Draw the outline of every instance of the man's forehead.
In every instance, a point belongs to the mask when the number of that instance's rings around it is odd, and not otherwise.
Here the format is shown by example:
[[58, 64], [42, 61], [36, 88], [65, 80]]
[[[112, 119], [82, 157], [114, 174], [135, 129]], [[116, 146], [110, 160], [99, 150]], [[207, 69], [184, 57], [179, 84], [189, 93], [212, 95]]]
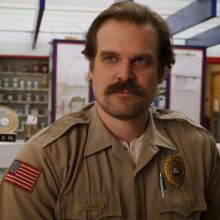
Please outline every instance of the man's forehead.
[[[96, 42], [97, 46], [97, 52], [101, 52], [102, 54], [107, 53], [111, 53], [113, 52], [118, 53], [121, 51], [125, 51], [129, 52], [129, 50], [133, 50], [131, 52], [138, 55], [145, 54], [145, 55], [150, 54], [151, 54], [152, 51], [157, 50], [158, 46], [158, 35], [156, 31], [150, 26], [146, 26], [139, 29], [139, 26], [134, 26], [133, 29], [130, 25], [134, 25], [131, 23], [117, 22], [117, 24], [113, 20], [112, 23], [110, 23], [106, 24], [107, 25], [98, 31], [97, 36]], [[108, 28], [107, 26], [109, 24]], [[130, 47], [128, 45], [129, 43]]]
[[[114, 19], [110, 19], [106, 21], [105, 21], [98, 30], [96, 36], [96, 41], [100, 41], [103, 40], [103, 37], [108, 37], [113, 39], [117, 36], [118, 38], [123, 37], [123, 41], [125, 41], [129, 39], [129, 37], [134, 38], [135, 38], [138, 33], [141, 33], [141, 37], [145, 37], [147, 41], [148, 40], [151, 40], [155, 42], [157, 41], [159, 35], [157, 29], [150, 24], [138, 24], [133, 22], [127, 21], [119, 21]], [[132, 32], [133, 30], [133, 33], [128, 33], [130, 34], [126, 36], [120, 34], [122, 33], [123, 34], [127, 32]], [[108, 42], [111, 44], [112, 40]]]

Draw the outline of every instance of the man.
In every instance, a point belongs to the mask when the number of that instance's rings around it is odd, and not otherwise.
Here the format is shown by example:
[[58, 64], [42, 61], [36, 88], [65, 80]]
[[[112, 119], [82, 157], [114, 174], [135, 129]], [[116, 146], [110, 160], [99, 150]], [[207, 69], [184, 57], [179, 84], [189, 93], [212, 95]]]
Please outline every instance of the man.
[[88, 31], [84, 53], [90, 62], [90, 71], [89, 75], [93, 82], [94, 92], [97, 102], [90, 104], [80, 111], [64, 117], [29, 140], [16, 158], [9, 170], [5, 175], [0, 186], [0, 220], [60, 219], [80, 219], [172, 220], [181, 220], [185, 219], [198, 220], [220, 219], [220, 161], [216, 146], [212, 137], [206, 130], [190, 121], [181, 114], [175, 112], [155, 109], [150, 106], [155, 94], [157, 85], [161, 82], [165, 69], [170, 68], [175, 61], [170, 39], [169, 31], [164, 21], [156, 14], [146, 7], [132, 2], [125, 2], [114, 4], [96, 18]]

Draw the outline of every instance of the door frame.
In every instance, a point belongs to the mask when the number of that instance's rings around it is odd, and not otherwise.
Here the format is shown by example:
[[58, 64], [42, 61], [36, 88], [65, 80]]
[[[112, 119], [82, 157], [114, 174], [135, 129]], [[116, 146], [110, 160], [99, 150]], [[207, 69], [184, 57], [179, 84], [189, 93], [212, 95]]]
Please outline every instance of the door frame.
[[216, 75], [220, 75], [220, 71], [213, 71], [215, 72], [211, 72], [211, 77], [210, 81], [211, 83], [210, 87], [211, 85], [210, 98], [210, 104], [209, 109], [210, 107], [209, 111], [210, 109], [210, 128], [212, 132], [213, 130], [212, 122], [213, 120], [213, 116], [214, 108], [213, 110], [214, 103], [213, 98], [214, 90], [213, 86], [212, 86], [214, 82], [214, 78]]
[[[213, 89], [211, 86], [210, 97], [210, 104], [209, 108], [210, 112], [210, 120], [208, 124], [210, 131], [213, 132], [212, 126], [213, 112], [212, 113], [213, 107], [213, 102], [212, 98], [213, 94]], [[206, 64], [216, 64], [220, 65], [220, 57], [207, 57], [206, 60]], [[213, 76], [211, 75], [210, 83], [212, 84], [213, 78], [214, 75]], [[215, 74], [219, 72], [220, 71], [214, 71], [212, 74]]]

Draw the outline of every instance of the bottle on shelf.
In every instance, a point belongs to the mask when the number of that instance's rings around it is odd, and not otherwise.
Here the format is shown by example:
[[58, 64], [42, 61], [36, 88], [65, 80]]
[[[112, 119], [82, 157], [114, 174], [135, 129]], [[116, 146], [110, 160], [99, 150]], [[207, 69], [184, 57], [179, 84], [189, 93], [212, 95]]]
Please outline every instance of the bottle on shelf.
[[47, 63], [43, 63], [41, 66], [41, 71], [44, 73], [48, 73], [48, 64]]
[[32, 89], [32, 81], [27, 81], [27, 89], [30, 89], [28, 90]]
[[35, 72], [40, 72], [40, 67], [38, 63], [34, 63], [33, 65], [32, 63], [32, 72], [37, 73]]
[[30, 105], [29, 104], [25, 104], [24, 109], [24, 114], [27, 115], [29, 114], [30, 109]]
[[49, 86], [48, 80], [48, 76], [46, 75], [44, 75], [42, 79], [42, 87], [44, 88], [48, 88]]
[[26, 96], [26, 101], [30, 102], [31, 101], [32, 101], [31, 93], [27, 93]]
[[25, 86], [23, 85], [25, 85], [23, 80], [20, 80], [20, 89], [24, 89]]
[[18, 84], [19, 86], [18, 79], [18, 78], [13, 78], [12, 87], [14, 88], [18, 88], [19, 87]]
[[12, 93], [8, 93], [7, 100], [9, 101], [13, 101], [13, 97]]
[[35, 96], [35, 102], [39, 102], [40, 100], [40, 96], [41, 95], [37, 94]]
[[4, 78], [3, 85], [4, 88], [9, 88], [9, 78]]
[[23, 65], [21, 68], [22, 73], [23, 72], [27, 72], [28, 70], [26, 65]]
[[47, 102], [48, 102], [48, 96], [46, 95], [44, 95], [44, 100], [42, 101]]
[[38, 89], [39, 87], [39, 82], [38, 81], [34, 81], [34, 89]]
[[17, 101], [20, 102], [22, 101], [22, 96], [23, 95], [19, 94], [17, 96]]

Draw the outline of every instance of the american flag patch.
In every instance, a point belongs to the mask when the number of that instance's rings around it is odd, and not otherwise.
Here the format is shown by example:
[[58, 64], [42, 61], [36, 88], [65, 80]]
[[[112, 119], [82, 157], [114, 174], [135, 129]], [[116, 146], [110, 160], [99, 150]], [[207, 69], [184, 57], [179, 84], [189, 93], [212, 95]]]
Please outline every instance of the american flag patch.
[[14, 160], [8, 171], [5, 175], [3, 179], [3, 181], [13, 185], [17, 186], [17, 187], [29, 192], [33, 192], [32, 191], [35, 185], [40, 174], [41, 170], [31, 165], [24, 162], [18, 160]]

